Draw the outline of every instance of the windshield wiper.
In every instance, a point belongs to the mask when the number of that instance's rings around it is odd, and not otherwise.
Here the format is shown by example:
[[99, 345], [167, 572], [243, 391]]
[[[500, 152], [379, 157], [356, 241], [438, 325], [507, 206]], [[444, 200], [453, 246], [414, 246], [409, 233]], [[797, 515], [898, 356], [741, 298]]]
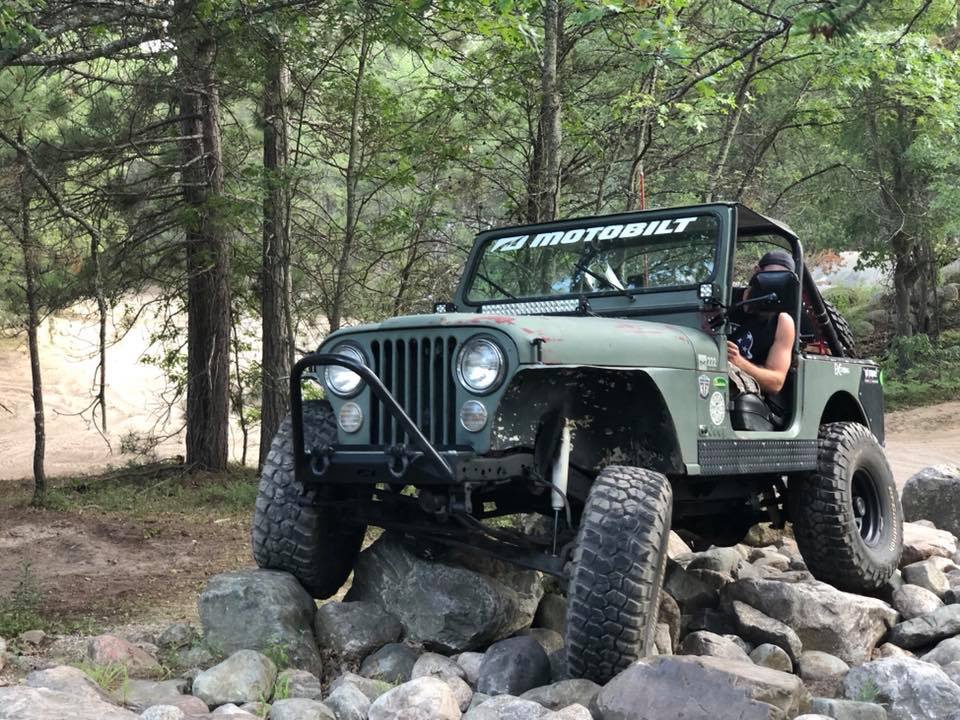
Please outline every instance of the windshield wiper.
[[503, 288], [484, 274], [477, 271], [476, 276], [488, 283], [493, 289], [510, 299], [515, 300], [519, 300], [516, 296]]
[[574, 266], [575, 270], [588, 275], [598, 281], [605, 287], [616, 292], [612, 296], [621, 296], [628, 297], [632, 303], [635, 299], [632, 293], [629, 289], [617, 285], [604, 275], [594, 272], [585, 265], [596, 256], [597, 250], [591, 246], [587, 246]]

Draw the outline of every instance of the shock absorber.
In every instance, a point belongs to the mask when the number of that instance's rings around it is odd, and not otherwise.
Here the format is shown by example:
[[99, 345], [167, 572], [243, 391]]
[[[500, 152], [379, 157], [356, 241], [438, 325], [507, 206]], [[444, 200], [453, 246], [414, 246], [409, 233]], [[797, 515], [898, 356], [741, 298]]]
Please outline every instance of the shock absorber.
[[569, 421], [564, 419], [561, 431], [561, 439], [553, 465], [551, 475], [552, 488], [551, 501], [554, 516], [553, 535], [553, 555], [557, 554], [557, 541], [560, 511], [564, 509], [567, 502], [566, 496], [569, 472], [569, 460], [572, 446], [571, 429]]

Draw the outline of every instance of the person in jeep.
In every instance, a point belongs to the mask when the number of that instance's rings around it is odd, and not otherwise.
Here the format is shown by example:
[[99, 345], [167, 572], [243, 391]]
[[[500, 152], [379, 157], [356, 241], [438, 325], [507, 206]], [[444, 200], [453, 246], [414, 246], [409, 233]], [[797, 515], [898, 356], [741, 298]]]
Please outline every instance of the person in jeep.
[[[784, 405], [779, 396], [784, 385], [792, 362], [792, 351], [796, 336], [796, 330], [794, 320], [789, 313], [754, 311], [748, 306], [727, 342], [731, 384], [735, 395], [751, 393], [762, 397], [776, 414], [783, 416]], [[795, 272], [795, 260], [785, 251], [772, 251], [765, 254], [757, 263], [750, 283], [744, 292], [743, 300], [748, 300], [759, 272], [784, 271]]]

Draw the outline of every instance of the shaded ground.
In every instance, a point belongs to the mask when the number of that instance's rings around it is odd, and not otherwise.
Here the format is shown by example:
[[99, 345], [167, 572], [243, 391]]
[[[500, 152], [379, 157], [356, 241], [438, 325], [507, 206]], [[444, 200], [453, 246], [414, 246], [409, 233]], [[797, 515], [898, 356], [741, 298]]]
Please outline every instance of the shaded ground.
[[902, 486], [910, 476], [926, 466], [941, 464], [960, 465], [960, 400], [937, 405], [888, 413], [886, 420], [887, 437], [886, 452], [898, 484]]

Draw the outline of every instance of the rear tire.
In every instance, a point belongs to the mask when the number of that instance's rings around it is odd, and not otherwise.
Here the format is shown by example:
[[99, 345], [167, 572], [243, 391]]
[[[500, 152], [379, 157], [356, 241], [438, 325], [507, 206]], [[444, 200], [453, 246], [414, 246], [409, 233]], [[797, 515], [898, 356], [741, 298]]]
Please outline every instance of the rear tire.
[[655, 652], [654, 637], [667, 558], [667, 548], [672, 516], [672, 490], [667, 478], [659, 473], [635, 467], [609, 466], [602, 471], [591, 488], [582, 515], [569, 587], [566, 633], [567, 662], [571, 676], [587, 678], [603, 685], [636, 660]]
[[856, 345], [856, 340], [848, 323], [844, 317], [834, 305], [829, 300], [823, 299], [824, 306], [831, 323], [832, 323], [842, 346], [845, 352], [844, 357], [858, 358], [859, 354]]
[[883, 450], [868, 428], [859, 423], [841, 422], [822, 425], [820, 431], [818, 469], [811, 477], [791, 480], [789, 484], [789, 507], [796, 540], [805, 562], [815, 577], [845, 591], [860, 593], [874, 591], [891, 578], [898, 566], [902, 551], [903, 533], [903, 514], [897, 489]]
[[[252, 535], [253, 554], [258, 567], [289, 572], [316, 598], [328, 598], [340, 589], [352, 570], [365, 534], [366, 526], [346, 522], [339, 511], [312, 505], [309, 498], [315, 493], [322, 493], [330, 499], [343, 499], [355, 491], [348, 488], [327, 487], [305, 492], [303, 486], [295, 478], [291, 417], [287, 415], [279, 428], [263, 467], [253, 520]], [[336, 439], [336, 422], [330, 404], [325, 401], [304, 401], [303, 406], [304, 438], [306, 447], [328, 444]]]

